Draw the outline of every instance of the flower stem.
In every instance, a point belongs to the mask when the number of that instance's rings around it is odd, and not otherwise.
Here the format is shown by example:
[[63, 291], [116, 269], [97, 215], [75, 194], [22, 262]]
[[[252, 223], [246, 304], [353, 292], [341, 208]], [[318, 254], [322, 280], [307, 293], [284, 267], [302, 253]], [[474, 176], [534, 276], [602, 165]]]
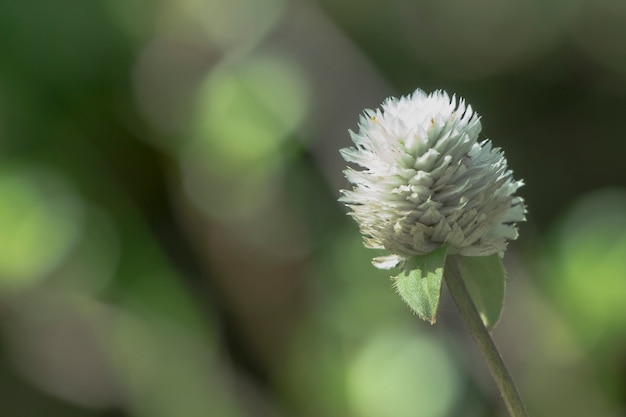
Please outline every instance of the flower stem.
[[467, 325], [484, 358], [502, 396], [510, 417], [527, 417], [527, 412], [511, 376], [489, 332], [485, 326], [470, 296], [461, 276], [456, 257], [450, 255], [447, 260], [444, 275], [450, 293], [460, 313]]

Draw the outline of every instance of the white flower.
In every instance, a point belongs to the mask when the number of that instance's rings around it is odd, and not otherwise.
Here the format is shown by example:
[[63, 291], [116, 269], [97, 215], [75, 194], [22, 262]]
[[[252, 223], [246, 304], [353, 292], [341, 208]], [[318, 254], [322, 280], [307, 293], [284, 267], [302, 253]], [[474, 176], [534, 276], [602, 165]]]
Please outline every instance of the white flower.
[[508, 240], [517, 238], [516, 223], [525, 220], [525, 206], [522, 198], [513, 195], [523, 183], [513, 179], [502, 151], [493, 147], [489, 140], [478, 141], [481, 126], [479, 116], [461, 99], [451, 98], [444, 91], [436, 91], [429, 95], [418, 89], [409, 97], [388, 98], [378, 110], [366, 110], [360, 118], [358, 133], [349, 131], [355, 146], [340, 150], [344, 159], [365, 168], [361, 170], [349, 168], [343, 172], [354, 190], [342, 190], [340, 201], [347, 205], [358, 224], [367, 247], [388, 250], [392, 255], [374, 259], [374, 263], [378, 268], [387, 269], [397, 266], [410, 257], [427, 254], [443, 245], [447, 245], [449, 254], [472, 256], [503, 255]]

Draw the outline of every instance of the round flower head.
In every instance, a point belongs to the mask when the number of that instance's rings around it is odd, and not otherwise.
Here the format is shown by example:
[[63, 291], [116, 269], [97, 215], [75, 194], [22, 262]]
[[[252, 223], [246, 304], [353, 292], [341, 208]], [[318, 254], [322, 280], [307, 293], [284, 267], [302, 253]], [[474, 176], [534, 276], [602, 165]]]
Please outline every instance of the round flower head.
[[366, 110], [360, 118], [358, 133], [349, 131], [355, 146], [340, 150], [344, 160], [362, 166], [362, 170], [348, 169], [344, 172], [353, 189], [343, 191], [340, 200], [351, 209], [351, 214], [359, 225], [366, 247], [388, 250], [392, 255], [374, 259], [376, 267], [386, 269], [397, 266], [408, 258], [429, 253], [443, 245], [447, 245], [447, 253], [469, 256], [503, 255], [508, 240], [517, 238], [516, 223], [525, 220], [525, 207], [522, 198], [513, 195], [523, 182], [513, 179], [502, 151], [493, 147], [489, 140], [478, 141], [481, 126], [479, 116], [461, 99], [451, 98], [444, 91], [436, 91], [429, 95], [418, 89], [409, 97], [388, 98], [378, 110]]

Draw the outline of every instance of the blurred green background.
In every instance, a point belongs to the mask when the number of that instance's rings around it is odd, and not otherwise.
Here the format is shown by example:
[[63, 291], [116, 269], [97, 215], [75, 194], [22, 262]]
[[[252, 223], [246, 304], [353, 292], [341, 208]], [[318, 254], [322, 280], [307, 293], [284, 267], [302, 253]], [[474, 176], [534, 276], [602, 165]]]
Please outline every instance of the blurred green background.
[[446, 293], [435, 327], [419, 321], [393, 292], [388, 273], [373, 269], [355, 225], [336, 201], [339, 189], [348, 187], [338, 149], [349, 145], [348, 129], [355, 129], [360, 111], [377, 106], [386, 96], [440, 88], [465, 97], [483, 117], [483, 134], [504, 149], [517, 178], [524, 178], [529, 217], [505, 257], [509, 276], [504, 315], [494, 334], [533, 416], [610, 417], [626, 415], [626, 114], [626, 3], [616, 0], [341, 1], [323, 0], [0, 0], [0, 417], [54, 417], [275, 417], [481, 417], [506, 415], [497, 391]]

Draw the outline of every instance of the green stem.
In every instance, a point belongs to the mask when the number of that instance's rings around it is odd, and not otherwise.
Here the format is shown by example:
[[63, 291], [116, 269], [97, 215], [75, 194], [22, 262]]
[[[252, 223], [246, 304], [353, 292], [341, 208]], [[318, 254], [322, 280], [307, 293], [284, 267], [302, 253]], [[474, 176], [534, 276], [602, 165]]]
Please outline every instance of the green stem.
[[510, 416], [515, 417], [527, 417], [527, 413], [513, 380], [489, 332], [484, 325], [478, 312], [470, 296], [461, 276], [456, 257], [448, 255], [444, 276], [451, 295], [460, 313], [467, 325], [486, 362], [500, 392]]

